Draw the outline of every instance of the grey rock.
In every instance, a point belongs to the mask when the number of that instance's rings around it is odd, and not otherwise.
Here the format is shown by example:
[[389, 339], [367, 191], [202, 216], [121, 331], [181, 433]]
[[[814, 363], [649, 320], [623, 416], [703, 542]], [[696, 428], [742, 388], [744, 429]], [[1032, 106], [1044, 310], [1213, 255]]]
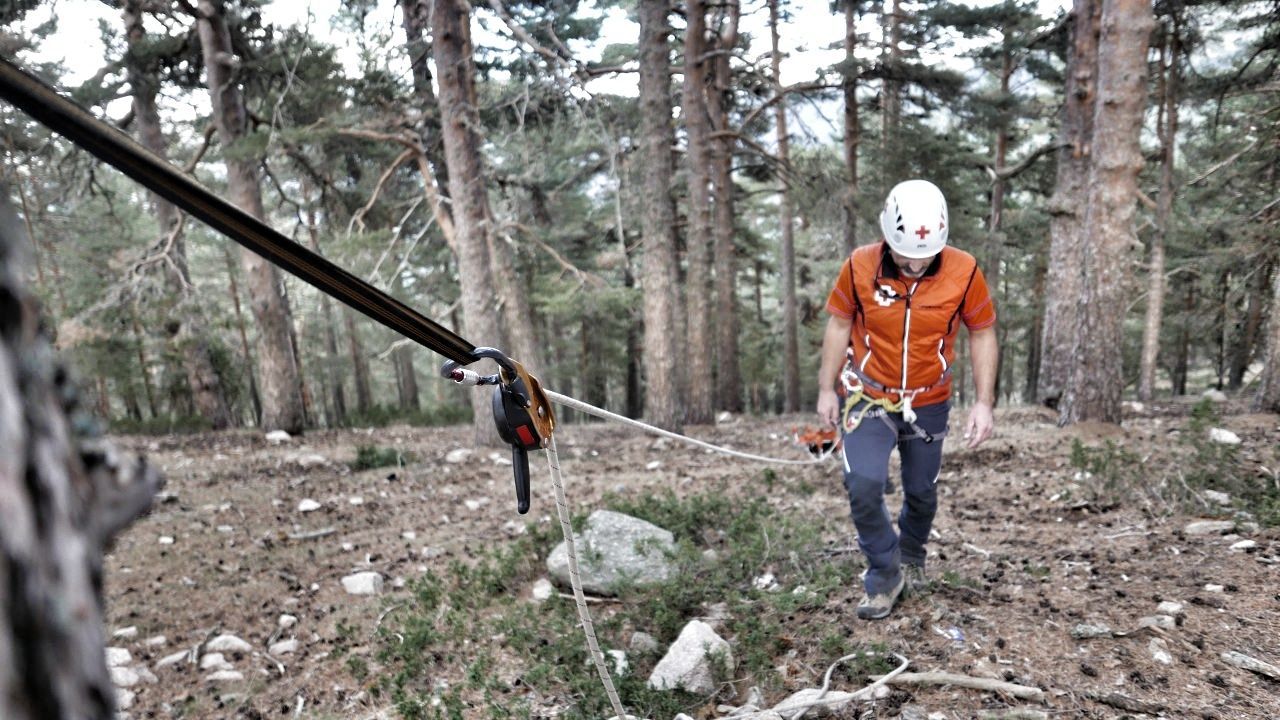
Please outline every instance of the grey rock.
[[160, 659], [156, 664], [157, 669], [179, 664], [186, 660], [190, 651], [184, 650], [166, 656]]
[[109, 668], [111, 679], [114, 685], [127, 688], [137, 685], [141, 680], [140, 675], [130, 668], [118, 666]]
[[288, 432], [281, 430], [274, 430], [266, 433], [265, 438], [269, 444], [276, 445], [288, 442], [292, 439]]
[[1208, 389], [1202, 393], [1202, 397], [1216, 403], [1222, 403], [1227, 402], [1228, 398], [1226, 394], [1220, 390], [1214, 389]]
[[204, 648], [205, 652], [220, 653], [235, 653], [248, 654], [253, 651], [253, 646], [246, 641], [232, 634], [223, 634], [214, 638], [207, 643]]
[[648, 680], [649, 687], [659, 690], [681, 688], [693, 693], [710, 694], [718, 687], [717, 675], [720, 667], [732, 671], [735, 664], [730, 646], [705, 622], [694, 620], [687, 624], [665, 655], [654, 668]]
[[1157, 612], [1161, 614], [1173, 616], [1178, 616], [1184, 614], [1184, 607], [1182, 603], [1173, 601], [1161, 601], [1157, 607]]
[[1203, 490], [1202, 493], [1205, 498], [1221, 506], [1230, 506], [1232, 503], [1232, 497], [1227, 493], [1215, 490]]
[[167, 644], [167, 637], [164, 635], [157, 635], [146, 638], [143, 642], [144, 646], [152, 648], [162, 647]]
[[1175, 618], [1168, 615], [1157, 615], [1139, 618], [1138, 628], [1156, 628], [1164, 630], [1173, 630], [1177, 627]]
[[207, 653], [201, 657], [199, 664], [200, 670], [230, 670], [233, 666], [227, 661], [222, 653]]
[[1078, 639], [1108, 638], [1112, 636], [1112, 630], [1104, 624], [1095, 624], [1081, 623], [1074, 626], [1070, 631], [1073, 638]]
[[115, 630], [112, 634], [113, 639], [131, 640], [137, 638], [138, 634], [138, 630], [136, 626], [129, 626]]
[[1148, 648], [1152, 656], [1155, 661], [1165, 665], [1173, 665], [1173, 659], [1168, 650], [1167, 643], [1161, 638], [1154, 638], [1149, 643]]
[[1183, 530], [1184, 534], [1189, 535], [1199, 535], [1222, 534], [1234, 530], [1236, 525], [1234, 521], [1230, 520], [1202, 520], [1198, 521], [1194, 521], [1185, 526]]
[[243, 674], [237, 671], [231, 670], [221, 670], [210, 674], [205, 677], [205, 681], [217, 683], [224, 682], [236, 682], [245, 680]]
[[124, 666], [132, 662], [132, 657], [130, 652], [127, 648], [111, 647], [105, 648], [105, 655], [106, 663], [109, 668]]
[[281, 629], [289, 629], [297, 625], [299, 619], [295, 616], [290, 614], [281, 614], [278, 619], [278, 627]]
[[470, 448], [458, 448], [448, 452], [445, 457], [445, 462], [452, 464], [459, 464], [465, 462], [469, 459], [473, 452]]
[[1213, 442], [1228, 445], [1240, 445], [1242, 442], [1241, 438], [1234, 432], [1221, 428], [1211, 428], [1209, 432], [1209, 439]]
[[638, 653], [646, 653], [655, 651], [660, 647], [657, 639], [648, 633], [637, 631], [632, 634], [629, 644], [629, 649]]
[[909, 704], [911, 705], [904, 705], [900, 710], [899, 716], [900, 720], [927, 720], [928, 716], [927, 709], [919, 705]]
[[[667, 555], [675, 550], [673, 534], [644, 520], [607, 510], [596, 510], [588, 517], [586, 530], [574, 538], [583, 590], [597, 594], [615, 594], [620, 584], [629, 583], [644, 585], [665, 581], [675, 573], [675, 567]], [[549, 573], [564, 586], [570, 584], [567, 545], [562, 541], [552, 552], [546, 562]]]
[[551, 598], [554, 593], [554, 587], [548, 579], [544, 578], [539, 578], [534, 584], [531, 590], [531, 597], [534, 602], [541, 603]]
[[376, 595], [381, 593], [383, 588], [383, 577], [377, 572], [368, 571], [353, 574], [342, 578], [341, 583], [348, 594], [357, 595]]
[[116, 688], [116, 707], [120, 710], [127, 710], [132, 707], [136, 699], [136, 693], [126, 689], [120, 688]]
[[296, 653], [299, 647], [299, 643], [297, 639], [289, 639], [273, 643], [268, 650], [269, 654], [274, 655], [283, 655]]

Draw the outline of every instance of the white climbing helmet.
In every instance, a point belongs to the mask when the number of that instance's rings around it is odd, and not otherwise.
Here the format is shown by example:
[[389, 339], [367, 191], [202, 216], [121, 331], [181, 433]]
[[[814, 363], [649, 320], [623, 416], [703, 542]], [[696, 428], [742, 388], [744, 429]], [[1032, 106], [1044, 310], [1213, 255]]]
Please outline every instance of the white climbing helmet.
[[939, 188], [929, 181], [916, 179], [902, 182], [895, 186], [888, 195], [880, 217], [880, 224], [884, 237], [893, 251], [907, 258], [922, 259], [931, 257], [942, 251], [947, 241], [949, 224], [946, 200]]

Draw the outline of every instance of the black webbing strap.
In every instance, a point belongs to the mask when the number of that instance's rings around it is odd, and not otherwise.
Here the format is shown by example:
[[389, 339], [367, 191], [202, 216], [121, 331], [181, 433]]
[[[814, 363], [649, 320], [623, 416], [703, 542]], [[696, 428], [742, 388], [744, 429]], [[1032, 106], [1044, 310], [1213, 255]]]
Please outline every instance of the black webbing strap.
[[54, 131], [224, 235], [322, 291], [394, 331], [464, 366], [476, 360], [473, 344], [330, 261], [300, 245], [244, 211], [216, 195], [115, 128], [99, 120], [5, 59], [0, 57], [0, 96]]

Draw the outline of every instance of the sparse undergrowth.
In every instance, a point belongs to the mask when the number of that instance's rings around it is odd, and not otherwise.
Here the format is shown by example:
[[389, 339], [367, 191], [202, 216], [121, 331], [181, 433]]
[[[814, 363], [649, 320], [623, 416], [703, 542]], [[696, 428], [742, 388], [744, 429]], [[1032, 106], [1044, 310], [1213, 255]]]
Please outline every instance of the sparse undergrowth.
[[[598, 677], [592, 671], [573, 602], [558, 598], [536, 605], [521, 597], [521, 591], [544, 573], [542, 560], [559, 539], [533, 525], [517, 542], [493, 550], [470, 566], [454, 562], [444, 574], [429, 574], [414, 582], [410, 604], [382, 627], [379, 659], [388, 669], [373, 690], [390, 698], [403, 718], [459, 718], [471, 713], [494, 718], [530, 716], [534, 703], [560, 706], [563, 718], [601, 718], [613, 714]], [[715, 613], [725, 618], [721, 633], [731, 640], [737, 668], [725, 675], [722, 695], [733, 696], [726, 683], [743, 681], [773, 695], [783, 690], [774, 666], [795, 641], [786, 621], [797, 612], [822, 608], [829, 593], [850, 583], [856, 571], [851, 563], [819, 558], [821, 539], [802, 522], [779, 515], [759, 498], [741, 504], [713, 494], [679, 498], [670, 493], [631, 502], [609, 497], [604, 505], [670, 529], [677, 538], [674, 579], [656, 586], [623, 588], [618, 603], [592, 606], [595, 626], [603, 649], [627, 648], [632, 633], [644, 630], [666, 647], [689, 620]], [[627, 711], [642, 717], [669, 717], [702, 706], [708, 699], [678, 691], [655, 691], [646, 686], [647, 675], [660, 658], [658, 652], [627, 652], [630, 669], [615, 680]], [[863, 682], [868, 672], [884, 672], [890, 667], [874, 653], [847, 664], [839, 671], [853, 682]], [[857, 651], [847, 634], [833, 630], [820, 639], [823, 652], [834, 657]], [[449, 688], [430, 681], [446, 666], [465, 668], [463, 684]], [[755, 588], [754, 579], [772, 571], [781, 589], [767, 591]]]

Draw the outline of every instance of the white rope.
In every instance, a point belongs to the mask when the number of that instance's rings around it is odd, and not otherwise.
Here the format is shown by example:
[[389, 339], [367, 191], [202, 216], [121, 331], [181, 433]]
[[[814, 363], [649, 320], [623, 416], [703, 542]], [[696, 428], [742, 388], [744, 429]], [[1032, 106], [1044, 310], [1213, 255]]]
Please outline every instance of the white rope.
[[629, 717], [624, 711], [596, 637], [592, 620], [588, 609], [579, 574], [575, 545], [554, 436], [551, 438], [546, 450], [555, 495], [558, 516], [565, 541], [572, 589], [578, 612], [587, 641], [592, 660], [602, 681], [616, 718], [623, 720]]
[[794, 465], [807, 465], [824, 462], [833, 452], [825, 453], [815, 458], [804, 460], [773, 458], [734, 450], [683, 435], [619, 415], [561, 394], [549, 390], [544, 393], [551, 400], [561, 405], [605, 419], [611, 420], [655, 434], [731, 456], [768, 463]]

